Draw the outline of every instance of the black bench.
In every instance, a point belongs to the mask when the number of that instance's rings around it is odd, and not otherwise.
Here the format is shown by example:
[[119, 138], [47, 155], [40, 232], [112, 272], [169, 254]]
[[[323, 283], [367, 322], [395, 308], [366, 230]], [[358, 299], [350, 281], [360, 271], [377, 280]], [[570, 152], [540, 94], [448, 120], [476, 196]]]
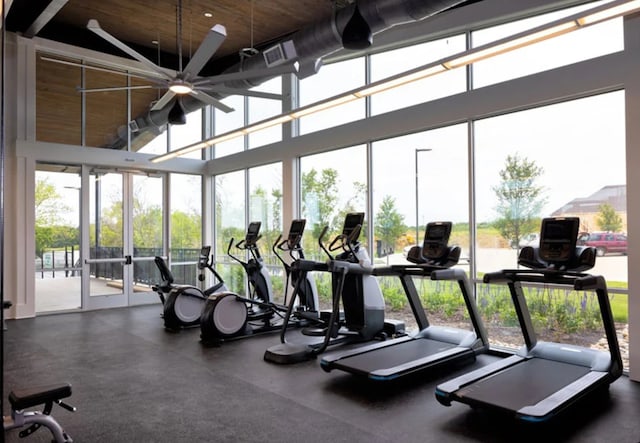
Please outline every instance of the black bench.
[[59, 385], [32, 387], [27, 389], [15, 390], [11, 391], [9, 395], [9, 401], [13, 410], [21, 410], [42, 404], [51, 403], [55, 402], [64, 398], [70, 397], [72, 393], [70, 384], [62, 384], [64, 385]]

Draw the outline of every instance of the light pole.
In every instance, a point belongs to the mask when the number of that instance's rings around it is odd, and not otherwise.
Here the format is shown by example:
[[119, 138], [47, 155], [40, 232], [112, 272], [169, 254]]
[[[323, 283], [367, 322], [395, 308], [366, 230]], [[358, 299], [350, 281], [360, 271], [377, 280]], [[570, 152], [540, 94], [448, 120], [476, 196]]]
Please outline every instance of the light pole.
[[421, 152], [428, 152], [433, 150], [430, 148], [416, 148], [415, 151], [415, 196], [416, 216], [416, 220], [415, 218], [416, 223], [415, 227], [416, 231], [415, 241], [416, 245], [419, 245], [419, 192], [418, 188], [419, 182], [418, 154]]

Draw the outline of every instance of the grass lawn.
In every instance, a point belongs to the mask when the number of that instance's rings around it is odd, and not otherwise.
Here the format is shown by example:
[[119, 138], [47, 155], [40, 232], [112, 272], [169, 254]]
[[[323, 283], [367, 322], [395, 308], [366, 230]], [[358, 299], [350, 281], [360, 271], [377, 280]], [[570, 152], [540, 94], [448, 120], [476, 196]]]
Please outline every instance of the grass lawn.
[[[615, 321], [621, 323], [628, 323], [628, 294], [617, 294], [611, 294], [609, 295], [613, 316]], [[629, 285], [625, 282], [607, 282], [607, 288], [622, 288], [626, 289]]]

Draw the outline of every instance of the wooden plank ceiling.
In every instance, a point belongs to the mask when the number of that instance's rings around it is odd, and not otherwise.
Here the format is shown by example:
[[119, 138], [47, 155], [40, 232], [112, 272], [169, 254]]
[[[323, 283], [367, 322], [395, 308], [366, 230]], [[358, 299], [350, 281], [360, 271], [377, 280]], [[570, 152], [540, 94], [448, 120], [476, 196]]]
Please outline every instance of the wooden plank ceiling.
[[[25, 36], [35, 36], [119, 56], [125, 56], [122, 52], [86, 29], [87, 21], [96, 18], [102, 28], [155, 63], [170, 69], [178, 69], [177, 0], [102, 0], [98, 1], [74, 0], [14, 0], [7, 16], [7, 30]], [[238, 62], [240, 49], [251, 47], [263, 48], [275, 41], [333, 13], [334, 7], [344, 7], [350, 1], [314, 0], [182, 0], [182, 43], [183, 65], [186, 64], [212, 26], [219, 23], [226, 27], [227, 38], [200, 74], [213, 75]], [[41, 141], [100, 147], [109, 145], [115, 134], [126, 122], [126, 93], [122, 91], [86, 94], [85, 140], [81, 140], [81, 95], [75, 88], [80, 85], [81, 69], [77, 66], [60, 64], [38, 58], [36, 63], [37, 139]], [[104, 87], [125, 85], [125, 76], [85, 69], [85, 87]], [[158, 90], [135, 90], [133, 96], [132, 117], [143, 111], [151, 101], [158, 98]], [[134, 79], [133, 84], [145, 84], [144, 80]], [[81, 60], [66, 59], [73, 64]], [[37, 33], [29, 35], [35, 27]]]

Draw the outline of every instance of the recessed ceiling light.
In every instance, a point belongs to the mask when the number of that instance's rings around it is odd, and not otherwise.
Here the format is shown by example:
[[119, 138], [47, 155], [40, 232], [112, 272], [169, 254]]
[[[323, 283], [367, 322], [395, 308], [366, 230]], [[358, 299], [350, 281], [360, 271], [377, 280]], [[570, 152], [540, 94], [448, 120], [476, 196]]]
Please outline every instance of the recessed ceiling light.
[[158, 40], [153, 40], [150, 42], [154, 45], [158, 45]]
[[210, 18], [214, 15], [213, 14], [209, 12], [205, 12], [203, 15], [208, 18]]

